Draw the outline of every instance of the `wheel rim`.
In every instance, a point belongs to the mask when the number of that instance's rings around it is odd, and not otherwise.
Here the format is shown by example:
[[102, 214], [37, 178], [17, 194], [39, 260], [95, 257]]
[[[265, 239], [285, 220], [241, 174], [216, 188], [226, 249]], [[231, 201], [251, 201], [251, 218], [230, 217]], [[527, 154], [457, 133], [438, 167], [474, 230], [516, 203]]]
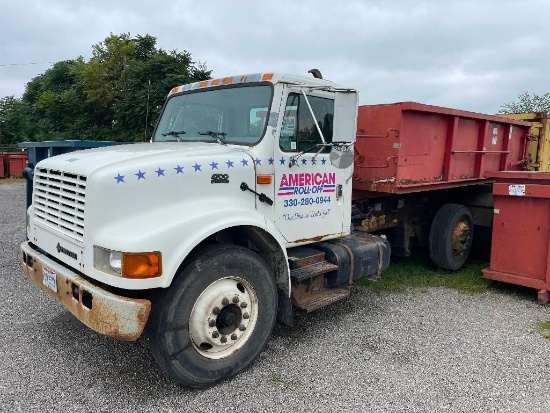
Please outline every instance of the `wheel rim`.
[[468, 253], [471, 245], [471, 227], [469, 223], [465, 220], [460, 220], [454, 228], [451, 243], [452, 253], [455, 259], [461, 259], [464, 255]]
[[225, 277], [210, 284], [201, 294], [196, 301], [191, 312], [189, 320], [189, 332], [192, 344], [199, 353], [205, 357], [212, 359], [220, 359], [232, 354], [243, 346], [251, 335], [257, 322], [258, 312], [258, 303], [255, 291], [247, 281], [238, 277]]

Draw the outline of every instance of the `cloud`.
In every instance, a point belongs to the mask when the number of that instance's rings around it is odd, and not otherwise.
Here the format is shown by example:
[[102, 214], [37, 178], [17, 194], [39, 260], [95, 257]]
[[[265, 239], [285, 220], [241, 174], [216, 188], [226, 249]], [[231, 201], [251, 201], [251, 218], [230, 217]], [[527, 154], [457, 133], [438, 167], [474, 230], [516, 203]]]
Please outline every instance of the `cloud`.
[[91, 56], [92, 45], [100, 42], [111, 33], [151, 34], [157, 38], [157, 46], [167, 50], [188, 50], [195, 61], [206, 62], [215, 76], [266, 71], [305, 73], [312, 68], [319, 68], [326, 78], [359, 90], [361, 103], [382, 103], [411, 100], [469, 110], [492, 113], [524, 91], [541, 94], [548, 91], [550, 56], [545, 50], [545, 42], [550, 33], [550, 29], [544, 18], [550, 14], [550, 3], [543, 0], [532, 0], [529, 4], [510, 0], [462, 1], [416, 0], [330, 2], [326, 0], [310, 1], [283, 1], [267, 3], [247, 1], [235, 2], [209, 1], [197, 6], [196, 2], [158, 0], [154, 3], [100, 0], [84, 3], [63, 0], [10, 2], [1, 0], [3, 23], [0, 27], [0, 96], [21, 95], [27, 82], [51, 66], [48, 62]]

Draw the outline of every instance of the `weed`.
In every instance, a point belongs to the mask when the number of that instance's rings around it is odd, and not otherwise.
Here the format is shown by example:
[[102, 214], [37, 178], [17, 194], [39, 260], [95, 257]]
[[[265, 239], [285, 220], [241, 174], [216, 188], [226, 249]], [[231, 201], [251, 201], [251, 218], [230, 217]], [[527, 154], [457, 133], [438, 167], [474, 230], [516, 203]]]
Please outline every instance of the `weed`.
[[538, 323], [537, 328], [538, 333], [542, 335], [544, 338], [549, 339], [550, 339], [550, 321], [542, 321]]

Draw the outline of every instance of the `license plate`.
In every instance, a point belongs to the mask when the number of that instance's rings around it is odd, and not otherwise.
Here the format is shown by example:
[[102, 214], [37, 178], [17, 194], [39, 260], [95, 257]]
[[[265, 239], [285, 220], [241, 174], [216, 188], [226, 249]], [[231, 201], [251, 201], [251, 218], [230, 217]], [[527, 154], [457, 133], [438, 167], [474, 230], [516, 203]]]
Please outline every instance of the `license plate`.
[[43, 284], [48, 287], [52, 290], [57, 293], [57, 284], [56, 275], [55, 271], [52, 270], [45, 266], [42, 267], [43, 271]]

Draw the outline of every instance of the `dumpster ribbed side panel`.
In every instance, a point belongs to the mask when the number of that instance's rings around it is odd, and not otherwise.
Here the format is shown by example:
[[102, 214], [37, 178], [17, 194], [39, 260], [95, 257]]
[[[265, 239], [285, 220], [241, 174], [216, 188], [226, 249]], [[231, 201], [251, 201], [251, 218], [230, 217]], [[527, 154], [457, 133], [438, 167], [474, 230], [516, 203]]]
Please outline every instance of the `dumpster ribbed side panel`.
[[359, 106], [358, 113], [353, 182], [354, 190], [390, 193], [405, 193], [470, 185], [487, 181], [486, 172], [511, 170], [521, 171], [528, 165], [527, 153], [530, 137], [529, 133], [530, 123], [506, 118], [411, 102], [401, 102], [392, 104]]

